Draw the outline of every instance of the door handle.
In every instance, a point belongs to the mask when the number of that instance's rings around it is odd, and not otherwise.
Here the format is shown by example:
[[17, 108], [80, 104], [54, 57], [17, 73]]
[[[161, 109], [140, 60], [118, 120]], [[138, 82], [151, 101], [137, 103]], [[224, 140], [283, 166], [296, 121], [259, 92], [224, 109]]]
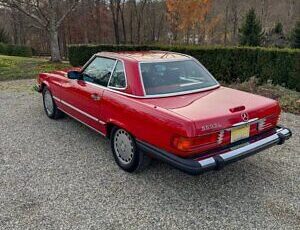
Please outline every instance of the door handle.
[[99, 101], [101, 99], [100, 95], [96, 94], [91, 94], [91, 98], [96, 101]]

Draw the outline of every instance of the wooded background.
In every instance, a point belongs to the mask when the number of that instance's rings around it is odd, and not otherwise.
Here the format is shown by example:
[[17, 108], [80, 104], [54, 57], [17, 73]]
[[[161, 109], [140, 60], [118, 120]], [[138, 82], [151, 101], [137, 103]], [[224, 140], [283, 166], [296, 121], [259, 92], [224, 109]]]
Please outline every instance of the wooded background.
[[[261, 22], [263, 30], [266, 35], [263, 46], [284, 46], [292, 29], [299, 19], [300, 11], [300, 0], [294, 0], [0, 0], [0, 29], [4, 30], [12, 44], [32, 46], [37, 54], [49, 54], [52, 46], [58, 45], [61, 54], [66, 56], [68, 44], [100, 44], [124, 43], [129, 44], [190, 44], [213, 45], [238, 45], [238, 30], [246, 14], [252, 6], [255, 10], [257, 15]], [[271, 33], [278, 22], [282, 23], [284, 32], [275, 36]], [[58, 44], [52, 44], [56, 35]]]

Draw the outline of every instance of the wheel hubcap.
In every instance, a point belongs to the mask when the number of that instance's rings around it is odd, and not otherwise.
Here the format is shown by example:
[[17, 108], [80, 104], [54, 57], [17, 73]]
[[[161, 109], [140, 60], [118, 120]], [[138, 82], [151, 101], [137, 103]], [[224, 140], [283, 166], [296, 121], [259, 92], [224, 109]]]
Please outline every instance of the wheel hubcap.
[[128, 164], [132, 161], [134, 153], [134, 146], [132, 138], [125, 130], [121, 129], [117, 130], [114, 136], [114, 149], [119, 160], [121, 162], [124, 164]]
[[53, 101], [51, 95], [49, 91], [46, 91], [44, 97], [44, 101], [46, 110], [49, 115], [53, 113], [54, 105], [53, 106]]

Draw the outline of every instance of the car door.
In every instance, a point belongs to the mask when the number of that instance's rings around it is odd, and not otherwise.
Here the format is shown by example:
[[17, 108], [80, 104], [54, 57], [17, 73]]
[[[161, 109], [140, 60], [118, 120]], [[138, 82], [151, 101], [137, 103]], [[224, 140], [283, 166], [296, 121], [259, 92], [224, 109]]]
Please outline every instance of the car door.
[[100, 57], [96, 57], [87, 64], [87, 65], [82, 71], [82, 79], [78, 80], [73, 80], [69, 79], [64, 83], [61, 84], [62, 89], [61, 98], [61, 103], [65, 112], [89, 126], [95, 129], [100, 132], [105, 133], [105, 122], [101, 118], [101, 99], [104, 91], [108, 84], [111, 75], [116, 63], [116, 60], [108, 58]]

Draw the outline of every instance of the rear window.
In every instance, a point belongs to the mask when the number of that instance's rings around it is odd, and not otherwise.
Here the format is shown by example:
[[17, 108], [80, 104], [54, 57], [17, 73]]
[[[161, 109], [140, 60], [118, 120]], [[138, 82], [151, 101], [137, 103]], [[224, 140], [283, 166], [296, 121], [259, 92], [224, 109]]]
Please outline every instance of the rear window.
[[199, 64], [193, 60], [185, 60], [181, 61], [167, 62], [143, 63], [140, 63], [140, 67], [144, 86], [146, 93], [146, 95], [151, 95], [170, 94], [183, 92], [190, 91], [195, 91], [206, 88], [218, 85], [217, 81]]

